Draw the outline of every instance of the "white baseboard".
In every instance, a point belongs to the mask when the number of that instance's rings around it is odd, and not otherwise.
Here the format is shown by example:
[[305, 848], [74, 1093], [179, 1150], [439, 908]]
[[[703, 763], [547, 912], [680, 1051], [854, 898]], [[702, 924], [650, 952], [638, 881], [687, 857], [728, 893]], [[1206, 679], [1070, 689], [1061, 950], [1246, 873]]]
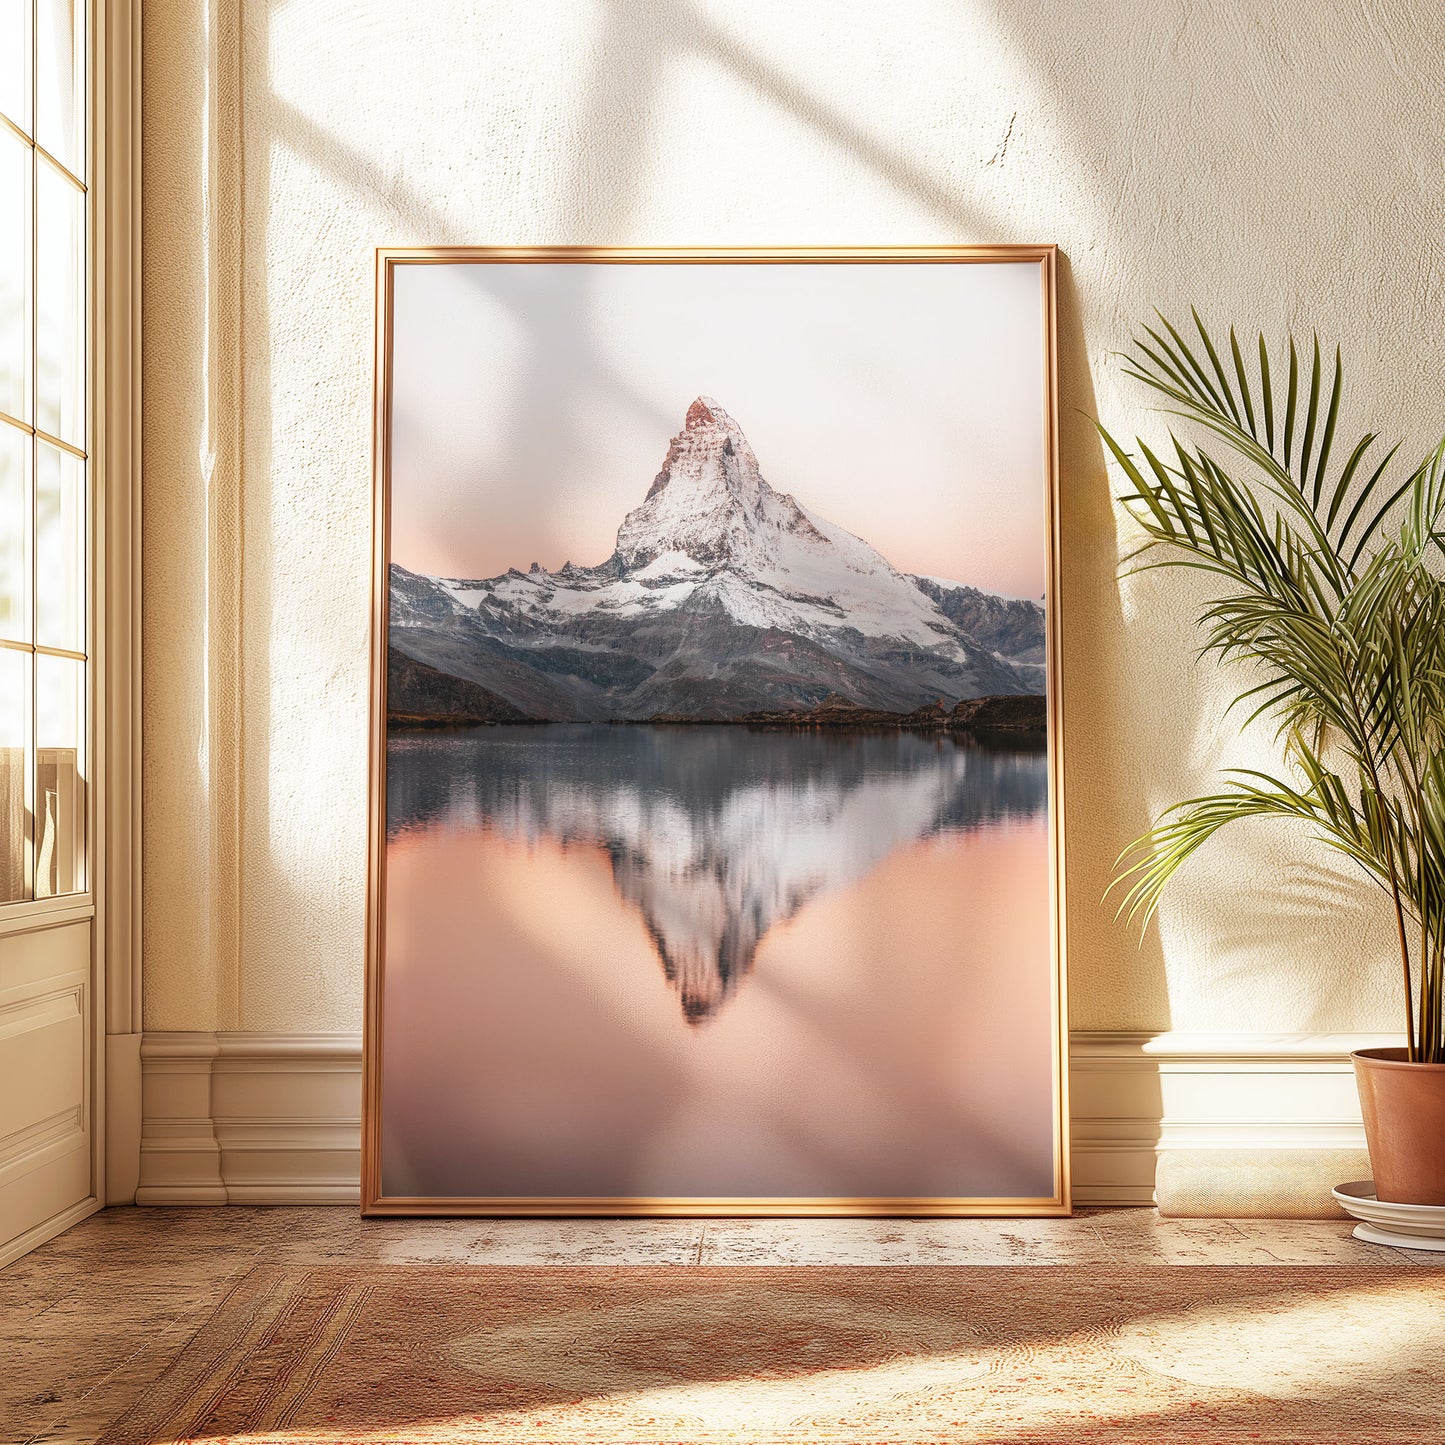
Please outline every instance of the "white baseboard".
[[[1293, 1212], [1278, 1180], [1308, 1176], [1311, 1162], [1362, 1159], [1364, 1142], [1349, 1053], [1398, 1039], [1372, 1034], [1079, 1033], [1070, 1038], [1073, 1200], [1080, 1205], [1150, 1204], [1168, 1161], [1207, 1169], [1209, 1159], [1259, 1164], [1252, 1184], [1246, 1167], [1240, 1211], [1249, 1213]], [[140, 1204], [355, 1204], [359, 1196], [361, 1054], [358, 1034], [150, 1032], [142, 1041], [143, 1107], [140, 1186], [135, 1197]], [[1173, 1188], [1172, 1212], [1191, 1213], [1188, 1179]]]
[[[1293, 1213], [1291, 1181], [1312, 1178], [1312, 1161], [1368, 1172], [1365, 1144], [1350, 1054], [1353, 1050], [1400, 1042], [1396, 1037], [1373, 1034], [1193, 1033], [1074, 1033], [1070, 1042], [1073, 1198], [1078, 1205], [1148, 1204], [1156, 1198], [1171, 1213], [1193, 1213], [1184, 1167], [1207, 1172], [1211, 1161], [1235, 1171], [1236, 1208], [1243, 1213]], [[1164, 1178], [1182, 1180], [1165, 1198]], [[1210, 1193], [1209, 1212], [1221, 1212], [1218, 1199]]]
[[359, 1202], [361, 1066], [360, 1038], [351, 1034], [149, 1032], [142, 1043], [143, 1111], [139, 1204], [354, 1204]]

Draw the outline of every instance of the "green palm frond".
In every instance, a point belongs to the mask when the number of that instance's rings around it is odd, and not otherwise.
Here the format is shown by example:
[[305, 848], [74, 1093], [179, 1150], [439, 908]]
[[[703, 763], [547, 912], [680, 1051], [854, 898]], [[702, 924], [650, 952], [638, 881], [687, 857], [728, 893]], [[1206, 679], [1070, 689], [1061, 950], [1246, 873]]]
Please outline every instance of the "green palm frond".
[[1128, 572], [1181, 566], [1210, 575], [1217, 592], [1201, 617], [1202, 655], [1251, 667], [1255, 678], [1230, 704], [1273, 722], [1281, 748], [1279, 773], [1234, 773], [1220, 792], [1179, 803], [1119, 857], [1110, 891], [1119, 890], [1119, 914], [1146, 927], [1168, 882], [1193, 854], [1229, 823], [1259, 817], [1294, 820], [1353, 863], [1392, 898], [1411, 1056], [1445, 1063], [1445, 584], [1445, 441], [1401, 480], [1392, 471], [1399, 445], [1381, 450], [1377, 432], [1336, 448], [1344, 389], [1339, 349], [1327, 364], [1316, 336], [1305, 352], [1290, 338], [1283, 383], [1261, 333], [1252, 367], [1233, 327], [1221, 346], [1192, 311], [1192, 336], [1160, 315], [1124, 355], [1124, 370], [1165, 399], [1164, 413], [1199, 425], [1203, 443], [1171, 436], [1162, 454], [1137, 439], [1130, 450], [1100, 426], [1102, 441], [1131, 486], [1121, 499], [1145, 537], [1124, 565]]
[[[1220, 362], [1218, 349], [1195, 309], [1190, 311], [1196, 343], [1160, 315], [1161, 331], [1148, 325], [1124, 355], [1124, 372], [1162, 395], [1171, 404], [1162, 410], [1203, 425], [1259, 471], [1266, 484], [1283, 498], [1298, 497], [1300, 513], [1319, 519], [1337, 554], [1356, 556], [1369, 545], [1409, 486], [1408, 478], [1391, 491], [1384, 481], [1396, 448], [1392, 448], [1365, 474], [1379, 435], [1371, 432], [1356, 440], [1339, 472], [1331, 480], [1329, 466], [1343, 394], [1343, 364], [1337, 347], [1327, 390], [1318, 336], [1313, 338], [1308, 380], [1301, 386], [1298, 346], [1288, 339], [1289, 364], [1282, 408], [1283, 425], [1276, 433], [1275, 418], [1281, 414], [1266, 338], [1258, 334], [1256, 374], [1251, 375], [1233, 326], [1229, 332], [1230, 370]], [[1340, 516], [1358, 476], [1361, 480], [1348, 512]]]

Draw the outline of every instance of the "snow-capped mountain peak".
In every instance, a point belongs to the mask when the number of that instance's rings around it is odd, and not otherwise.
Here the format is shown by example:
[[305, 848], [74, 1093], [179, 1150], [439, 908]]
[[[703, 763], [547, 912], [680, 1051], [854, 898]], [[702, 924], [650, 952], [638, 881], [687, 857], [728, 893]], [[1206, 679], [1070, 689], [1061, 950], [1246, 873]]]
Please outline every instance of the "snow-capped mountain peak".
[[735, 554], [764, 512], [765, 498], [773, 495], [760, 473], [756, 456], [738, 424], [714, 400], [700, 395], [688, 408], [683, 428], [673, 437], [660, 470], [641, 505], [626, 516], [617, 537], [617, 560], [627, 569], [645, 566], [666, 552], [678, 552], [705, 563], [719, 562]]
[[1036, 691], [1041, 682], [977, 639], [951, 615], [954, 602], [900, 571], [868, 543], [769, 485], [741, 428], [716, 401], [701, 395], [692, 402], [643, 501], [623, 518], [612, 557], [598, 567], [516, 570], [484, 580], [424, 579], [394, 570], [392, 620], [401, 651], [418, 660], [478, 681], [535, 717], [733, 716], [758, 707], [812, 703], [837, 691], [860, 705], [903, 710], [938, 699]]
[[662, 468], [643, 503], [623, 519], [611, 565], [625, 577], [652, 583], [688, 580], [699, 603], [712, 602], [742, 624], [761, 627], [851, 626], [874, 636], [892, 636], [919, 647], [941, 644], [949, 630], [933, 603], [871, 546], [772, 488], [762, 476], [755, 455], [740, 427], [716, 401], [699, 396], [688, 409], [683, 429], [671, 441]]

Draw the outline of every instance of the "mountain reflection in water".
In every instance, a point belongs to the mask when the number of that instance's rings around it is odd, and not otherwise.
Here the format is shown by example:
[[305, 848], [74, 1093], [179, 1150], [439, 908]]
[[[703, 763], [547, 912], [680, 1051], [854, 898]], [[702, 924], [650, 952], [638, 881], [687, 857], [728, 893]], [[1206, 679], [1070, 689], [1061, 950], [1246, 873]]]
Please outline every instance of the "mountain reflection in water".
[[735, 725], [687, 727], [552, 725], [391, 737], [388, 743], [388, 839], [419, 829], [492, 830], [509, 839], [595, 846], [606, 850], [619, 896], [638, 909], [689, 1024], [708, 1020], [734, 994], [768, 932], [794, 918], [809, 901], [854, 883], [899, 849], [940, 834], [969, 832], [1035, 816], [1047, 806], [1047, 755], [1024, 741], [993, 744], [954, 734], [759, 732]]

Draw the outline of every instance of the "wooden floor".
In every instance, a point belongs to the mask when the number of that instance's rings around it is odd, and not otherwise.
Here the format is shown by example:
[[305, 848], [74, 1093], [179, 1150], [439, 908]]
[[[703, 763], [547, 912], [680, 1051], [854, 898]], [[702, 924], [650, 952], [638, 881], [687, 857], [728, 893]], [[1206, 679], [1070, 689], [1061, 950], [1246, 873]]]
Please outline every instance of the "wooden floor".
[[259, 1261], [568, 1265], [949, 1264], [1100, 1264], [1113, 1262], [1232, 1265], [1408, 1264], [1445, 1268], [1445, 1255], [1390, 1250], [1352, 1240], [1347, 1222], [1159, 1219], [1153, 1209], [1091, 1210], [1061, 1220], [725, 1220], [360, 1220], [351, 1208], [209, 1209], [116, 1209], [94, 1216], [0, 1273], [0, 1442], [89, 1445], [134, 1402], [200, 1324], [227, 1280]]

